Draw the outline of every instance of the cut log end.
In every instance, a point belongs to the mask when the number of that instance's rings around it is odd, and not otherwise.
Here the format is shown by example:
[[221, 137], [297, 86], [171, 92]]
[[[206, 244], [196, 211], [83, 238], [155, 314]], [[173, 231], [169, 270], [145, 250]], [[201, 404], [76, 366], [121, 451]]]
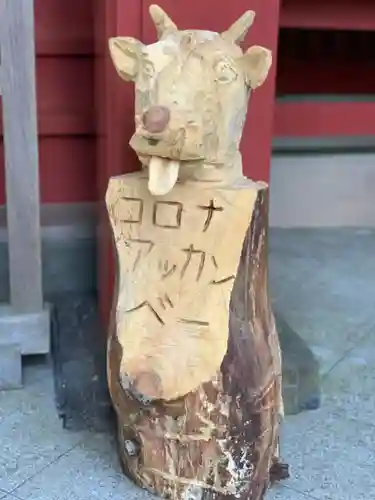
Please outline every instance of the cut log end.
[[[139, 485], [164, 498], [200, 500], [236, 499], [257, 500], [263, 498], [270, 483], [285, 476], [285, 468], [278, 460], [278, 432], [282, 411], [280, 349], [267, 289], [267, 253], [268, 187], [252, 183], [239, 187], [210, 187], [198, 184], [192, 188], [176, 186], [168, 198], [162, 198], [163, 210], [155, 216], [155, 201], [148, 193], [145, 179], [124, 176], [106, 197], [118, 255], [118, 289], [108, 347], [109, 386], [118, 419], [119, 451], [124, 471]], [[134, 264], [139, 252], [131, 249], [132, 241], [152, 241], [154, 247]], [[147, 397], [139, 400], [122, 381], [126, 371], [135, 390]], [[125, 196], [130, 204], [120, 209], [116, 200]], [[156, 266], [165, 278], [157, 280], [153, 274]], [[156, 290], [163, 303], [153, 300]], [[134, 204], [134, 200], [142, 200], [142, 209]], [[142, 224], [134, 224], [142, 211]], [[162, 256], [169, 263], [157, 265]]]

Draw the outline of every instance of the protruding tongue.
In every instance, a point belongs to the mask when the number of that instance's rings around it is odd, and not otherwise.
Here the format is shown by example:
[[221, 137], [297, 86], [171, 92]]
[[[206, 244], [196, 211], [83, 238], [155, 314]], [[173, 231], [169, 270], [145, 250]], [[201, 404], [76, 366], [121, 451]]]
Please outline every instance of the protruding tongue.
[[153, 156], [150, 160], [149, 167], [149, 179], [148, 186], [149, 190], [153, 195], [157, 195], [159, 196], [167, 194], [176, 184], [178, 177], [180, 163], [179, 161], [171, 160]]

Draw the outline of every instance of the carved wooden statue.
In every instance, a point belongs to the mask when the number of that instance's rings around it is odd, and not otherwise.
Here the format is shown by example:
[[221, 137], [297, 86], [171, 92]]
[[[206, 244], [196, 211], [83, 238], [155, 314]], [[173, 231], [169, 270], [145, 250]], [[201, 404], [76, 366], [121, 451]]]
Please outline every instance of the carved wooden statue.
[[252, 500], [263, 498], [271, 478], [279, 477], [287, 470], [278, 460], [278, 430], [282, 412], [280, 350], [267, 288], [267, 246], [268, 189], [266, 184], [253, 182], [243, 177], [239, 144], [246, 113], [249, 93], [264, 82], [271, 64], [271, 52], [255, 45], [244, 53], [239, 46], [254, 18], [254, 12], [247, 12], [223, 34], [206, 31], [180, 31], [169, 17], [156, 5], [150, 10], [160, 41], [148, 46], [135, 39], [118, 37], [110, 40], [110, 51], [116, 70], [123, 79], [134, 81], [136, 86], [135, 133], [130, 143], [145, 168], [141, 172], [110, 178], [106, 200], [118, 258], [117, 283], [108, 349], [108, 373], [111, 396], [117, 413], [119, 449], [124, 471], [139, 485], [166, 498], [190, 500], [232, 498]]

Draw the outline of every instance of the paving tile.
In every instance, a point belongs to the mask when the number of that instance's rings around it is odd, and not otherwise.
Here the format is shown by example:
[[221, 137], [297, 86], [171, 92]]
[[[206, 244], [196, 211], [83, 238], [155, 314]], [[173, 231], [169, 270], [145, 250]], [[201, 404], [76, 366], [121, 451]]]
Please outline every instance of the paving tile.
[[284, 427], [283, 438], [282, 457], [291, 465], [291, 478], [286, 481], [285, 485], [319, 500], [361, 500], [375, 497], [375, 478], [372, 465], [375, 461], [375, 427], [359, 422], [341, 417], [332, 413], [332, 408], [325, 408], [321, 412], [321, 419], [311, 425], [308, 420], [304, 421], [297, 416], [292, 419], [288, 418]]
[[0, 490], [0, 500], [20, 500], [17, 496], [11, 493], [8, 493], [4, 491]]
[[51, 366], [47, 363], [40, 363], [34, 364], [27, 363], [24, 372], [24, 383], [22, 388], [9, 391], [0, 391], [0, 418], [12, 414], [25, 414], [33, 413], [39, 409], [40, 415], [48, 420], [56, 418], [56, 414], [54, 398], [53, 376]]
[[[330, 413], [330, 409], [326, 407], [321, 407], [317, 410], [305, 411], [295, 415], [290, 415], [286, 416], [280, 430], [280, 452], [282, 460], [290, 464], [291, 464], [290, 448], [291, 442], [295, 441], [299, 442], [303, 440], [305, 435], [321, 423], [325, 419], [329, 417]], [[285, 481], [281, 484], [285, 485]]]
[[0, 488], [9, 492], [70, 449], [86, 435], [82, 433], [71, 433], [63, 430], [55, 409], [51, 373], [48, 377], [38, 380], [20, 390], [0, 392]]
[[38, 355], [36, 356], [27, 356], [23, 357], [22, 363], [23, 373], [23, 382], [25, 386], [29, 386], [45, 378], [51, 378], [52, 374], [51, 361], [49, 356]]
[[313, 353], [319, 365], [319, 372], [321, 377], [324, 377], [332, 368], [336, 364], [337, 364], [344, 354], [336, 349], [329, 348], [324, 346], [309, 344], [309, 347]]
[[363, 233], [353, 230], [349, 231], [309, 230], [272, 230], [270, 241], [270, 274], [271, 292], [275, 306], [294, 330], [300, 335], [322, 355], [322, 370], [325, 374], [348, 350], [355, 346], [368, 331], [369, 326], [375, 317], [375, 281], [368, 278], [373, 274], [373, 250], [375, 243], [375, 232]]
[[[82, 443], [15, 491], [19, 498], [27, 500], [42, 500], [46, 498], [50, 500], [93, 500], [97, 498], [101, 500], [148, 500], [156, 498], [134, 485], [122, 474], [119, 466], [114, 442], [105, 436], [93, 434]], [[308, 500], [308, 496], [289, 488], [277, 485], [268, 491], [266, 500]]]
[[332, 407], [335, 413], [367, 423], [374, 425], [375, 397], [375, 328], [366, 339], [365, 339], [354, 349], [338, 364], [327, 374], [323, 381], [324, 401]]
[[92, 434], [67, 454], [54, 463], [16, 490], [15, 494], [22, 499], [27, 500], [108, 500], [147, 500], [155, 498], [131, 483], [121, 472], [118, 462], [114, 440], [104, 435]]
[[[375, 459], [375, 426], [374, 422], [375, 398], [375, 281], [370, 279], [373, 274], [373, 253], [375, 233], [364, 235], [342, 232], [339, 237], [328, 232], [315, 233], [300, 231], [294, 234], [285, 234], [277, 241], [271, 239], [271, 288], [277, 308], [294, 329], [306, 339], [321, 363], [321, 370], [324, 375], [322, 407], [318, 410], [287, 417], [281, 436], [281, 456], [290, 464], [292, 477], [267, 493], [266, 500], [358, 500], [375, 498], [375, 478], [372, 470]], [[52, 374], [47, 360], [29, 358], [24, 365], [25, 389], [0, 394], [0, 500], [15, 500], [1, 489], [9, 491], [22, 500], [148, 500], [153, 497], [129, 482], [120, 470], [113, 440], [107, 436], [84, 433], [78, 435], [64, 432], [57, 418], [53, 400]]]
[[[323, 294], [321, 290], [316, 289], [311, 292], [316, 296], [321, 295], [322, 303], [316, 304], [316, 300], [306, 296], [304, 306], [293, 308], [289, 305], [277, 306], [284, 314], [285, 319], [289, 324], [308, 344], [313, 350], [321, 364], [321, 372], [325, 374], [351, 349], [367, 334], [374, 321], [374, 311], [366, 311], [359, 306], [354, 306], [350, 299], [344, 300], [340, 298], [334, 299]], [[289, 303], [297, 303], [297, 299], [290, 298]]]
[[266, 495], [265, 500], [308, 500], [313, 498], [306, 495], [295, 491], [289, 488], [278, 485], [273, 487], [268, 491]]
[[[33, 411], [40, 404], [43, 398], [47, 404], [47, 411], [51, 409], [54, 400], [53, 381], [53, 376], [51, 367], [47, 359], [38, 357], [39, 361], [36, 361], [34, 357], [23, 359], [23, 386], [18, 389], [6, 391], [0, 391], [0, 418], [15, 412], [21, 412]], [[41, 399], [38, 402], [36, 398]]]

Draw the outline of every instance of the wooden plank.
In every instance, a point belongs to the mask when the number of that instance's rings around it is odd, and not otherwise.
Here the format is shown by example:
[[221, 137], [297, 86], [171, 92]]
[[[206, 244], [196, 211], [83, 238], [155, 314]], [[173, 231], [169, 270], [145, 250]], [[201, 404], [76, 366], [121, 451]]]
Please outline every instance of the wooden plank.
[[[374, 134], [374, 101], [372, 96], [375, 85], [375, 65], [371, 50], [375, 40], [373, 32], [298, 30], [282, 29], [280, 35], [280, 44], [277, 79], [277, 93], [282, 99], [277, 101], [275, 113], [275, 133], [277, 137], [307, 138], [312, 137], [330, 138], [337, 137], [367, 137]], [[311, 4], [307, 1], [302, 3], [307, 7]], [[339, 6], [345, 10], [345, 2]], [[319, 9], [320, 3], [314, 5]]]
[[[93, 202], [97, 201], [96, 180], [96, 142], [94, 137], [64, 136], [66, 137], [42, 137], [39, 141], [39, 159], [40, 193], [41, 203], [68, 203]], [[5, 204], [5, 188], [3, 150], [0, 140], [0, 205]]]
[[[2, 141], [0, 138], [0, 207], [1, 209], [1, 205], [5, 205], [5, 200], [6, 196], [5, 195], [5, 167], [4, 154]], [[1, 225], [1, 218], [0, 220], [0, 227]]]
[[330, 59], [326, 60], [322, 59], [294, 59], [283, 54], [279, 58], [277, 78], [277, 91], [278, 95], [293, 94], [349, 94], [354, 95], [373, 94], [375, 87], [375, 60], [359, 61], [346, 61]]
[[[4, 9], [5, 5], [3, 1], [0, 1], [0, 50], [1, 48], [1, 33], [3, 30], [2, 25], [4, 18]], [[0, 58], [0, 97], [2, 93], [2, 64], [1, 57]], [[0, 113], [0, 117], [2, 116]], [[1, 52], [0, 55], [1, 56]], [[1, 104], [1, 100], [0, 102]], [[1, 119], [0, 121], [1, 123]]]
[[[94, 107], [94, 60], [90, 57], [78, 58], [38, 57], [36, 67], [37, 95], [38, 129], [40, 136], [83, 135], [91, 135], [95, 133]], [[80, 85], [72, 85], [72, 74], [74, 78]], [[0, 134], [2, 134], [3, 126], [0, 122]]]
[[364, 93], [373, 94], [375, 79], [375, 62], [372, 48], [375, 43], [375, 32], [322, 30], [310, 30], [280, 29], [277, 77], [277, 94], [314, 93], [334, 94], [343, 93], [349, 94]]
[[284, 0], [281, 5], [280, 20], [280, 26], [290, 28], [302, 28], [307, 29], [311, 28], [345, 30], [375, 30], [375, 4], [366, 0], [359, 0], [355, 1], [349, 0]]
[[88, 134], [94, 134], [94, 62], [92, 57], [82, 57], [78, 58], [68, 57], [37, 57], [37, 81], [38, 115], [40, 122], [39, 134], [43, 135]]
[[96, 142], [94, 137], [55, 137], [53, 138], [43, 138], [40, 142], [40, 165], [41, 187], [41, 196], [43, 203], [63, 203], [92, 202], [97, 200], [96, 182]]
[[313, 100], [306, 99], [293, 101], [283, 100], [276, 102], [275, 110], [274, 135], [278, 137], [303, 137], [316, 136], [320, 137], [335, 136], [362, 136], [375, 135], [375, 101], [340, 101], [336, 102]]
[[[269, 180], [270, 158], [272, 135], [273, 107], [275, 88], [275, 82], [278, 32], [279, 28], [279, 0], [237, 0], [225, 3], [225, 8], [218, 9], [218, 3], [214, 0], [208, 0], [204, 2], [197, 0], [183, 4], [174, 0], [161, 0], [157, 3], [167, 12], [181, 29], [188, 28], [208, 29], [219, 32], [223, 31], [246, 10], [251, 9], [256, 12], [256, 17], [243, 46], [247, 48], [251, 44], [262, 45], [272, 50], [273, 54], [273, 66], [265, 84], [252, 95], [241, 147], [245, 175], [256, 180]], [[150, 43], [156, 39], [155, 30], [148, 13], [148, 7], [154, 0], [143, 0], [143, 32], [142, 41]]]
[[12, 308], [17, 313], [37, 312], [42, 310], [43, 304], [42, 292], [39, 193], [37, 123], [36, 116], [34, 26], [33, 0], [4, 0], [5, 4], [3, 13], [1, 37], [3, 79], [3, 117], [5, 125], [4, 133], [6, 173], [7, 219], [9, 249], [10, 295]]
[[94, 10], [94, 3], [86, 0], [35, 0], [36, 47], [38, 55], [92, 55], [94, 50], [94, 20], [93, 16]]

